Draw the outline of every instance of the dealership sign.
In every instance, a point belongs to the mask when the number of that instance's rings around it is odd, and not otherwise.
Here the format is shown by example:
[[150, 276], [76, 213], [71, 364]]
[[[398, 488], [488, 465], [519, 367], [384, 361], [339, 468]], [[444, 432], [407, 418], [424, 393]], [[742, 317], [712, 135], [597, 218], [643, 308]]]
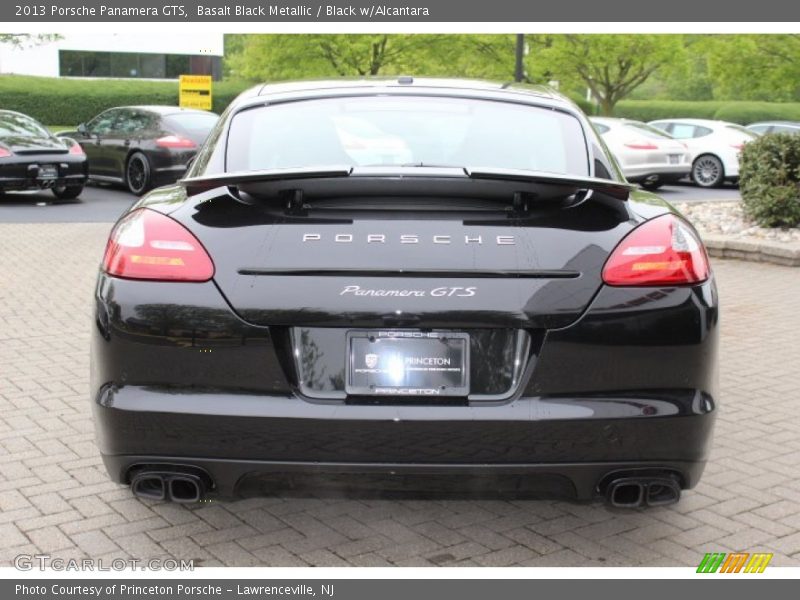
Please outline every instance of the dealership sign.
[[179, 84], [179, 107], [206, 110], [211, 110], [212, 106], [212, 77], [205, 75], [180, 75]]

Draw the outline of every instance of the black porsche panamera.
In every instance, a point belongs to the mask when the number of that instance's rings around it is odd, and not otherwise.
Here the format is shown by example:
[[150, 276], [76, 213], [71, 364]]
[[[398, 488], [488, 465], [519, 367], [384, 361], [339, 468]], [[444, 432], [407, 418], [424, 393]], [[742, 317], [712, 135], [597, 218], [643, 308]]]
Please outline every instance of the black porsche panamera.
[[14, 111], [0, 109], [0, 198], [6, 191], [24, 191], [48, 189], [59, 199], [73, 199], [78, 197], [82, 191], [87, 178], [87, 158], [80, 144], [73, 139], [56, 137], [40, 123], [27, 115]]
[[111, 233], [96, 288], [91, 390], [99, 445], [110, 476], [142, 497], [187, 502], [234, 495], [252, 478], [265, 473], [508, 475], [552, 481], [577, 500], [603, 495], [615, 506], [668, 505], [699, 481], [707, 457], [717, 402], [718, 297], [705, 250], [695, 230], [665, 200], [629, 186], [586, 117], [568, 100], [548, 90], [474, 82], [402, 79], [389, 81], [319, 82], [260, 86], [242, 94], [224, 114], [180, 183], [152, 191], [121, 218]]

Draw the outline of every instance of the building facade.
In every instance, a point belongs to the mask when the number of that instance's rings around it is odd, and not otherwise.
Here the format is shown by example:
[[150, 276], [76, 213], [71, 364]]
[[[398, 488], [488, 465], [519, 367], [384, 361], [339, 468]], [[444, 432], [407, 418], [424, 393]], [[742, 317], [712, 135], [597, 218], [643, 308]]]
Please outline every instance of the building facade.
[[16, 74], [55, 77], [104, 78], [134, 78], [164, 80], [174, 80], [183, 74], [210, 75], [216, 80], [221, 79], [224, 35], [205, 33], [201, 36], [128, 33], [93, 34], [66, 34], [56, 41], [16, 48], [8, 44], [0, 44], [0, 74]]

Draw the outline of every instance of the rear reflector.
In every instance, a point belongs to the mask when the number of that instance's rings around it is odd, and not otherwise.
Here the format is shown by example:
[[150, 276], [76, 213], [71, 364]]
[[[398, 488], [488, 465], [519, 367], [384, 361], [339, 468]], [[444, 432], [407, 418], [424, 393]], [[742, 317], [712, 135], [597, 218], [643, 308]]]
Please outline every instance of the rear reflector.
[[636, 142], [625, 143], [624, 145], [629, 148], [633, 149], [646, 150], [657, 150], [658, 146], [652, 142], [646, 141], [634, 141]]
[[166, 215], [144, 208], [130, 213], [115, 226], [108, 241], [102, 268], [110, 275], [123, 278], [168, 281], [201, 282], [210, 280], [214, 274], [214, 265], [203, 246], [186, 228]]
[[1, 147], [0, 148], [0, 158], [8, 157], [12, 155], [13, 153], [9, 150], [5, 148]]
[[188, 149], [195, 148], [196, 144], [192, 140], [176, 135], [167, 135], [156, 140], [156, 146], [163, 148], [181, 148]]
[[607, 260], [603, 270], [603, 280], [606, 284], [614, 286], [650, 286], [692, 284], [704, 281], [709, 278], [709, 266], [706, 252], [701, 242], [689, 225], [674, 215], [670, 214], [655, 218], [642, 224], [627, 235], [615, 249]]

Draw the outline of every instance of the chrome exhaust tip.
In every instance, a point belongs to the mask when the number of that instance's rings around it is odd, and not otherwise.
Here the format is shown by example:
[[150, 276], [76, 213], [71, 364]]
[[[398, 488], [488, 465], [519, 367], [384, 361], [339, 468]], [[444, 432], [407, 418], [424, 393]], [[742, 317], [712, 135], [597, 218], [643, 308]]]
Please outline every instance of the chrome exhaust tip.
[[664, 474], [659, 476], [654, 475], [622, 476], [612, 480], [606, 487], [606, 499], [611, 506], [618, 508], [636, 508], [645, 506], [650, 507], [666, 506], [678, 502], [681, 496], [681, 490], [678, 478], [672, 475]]
[[141, 472], [134, 476], [131, 482], [131, 489], [133, 494], [137, 497], [150, 500], [161, 501], [166, 499], [166, 485], [163, 477], [159, 474], [145, 472]]

